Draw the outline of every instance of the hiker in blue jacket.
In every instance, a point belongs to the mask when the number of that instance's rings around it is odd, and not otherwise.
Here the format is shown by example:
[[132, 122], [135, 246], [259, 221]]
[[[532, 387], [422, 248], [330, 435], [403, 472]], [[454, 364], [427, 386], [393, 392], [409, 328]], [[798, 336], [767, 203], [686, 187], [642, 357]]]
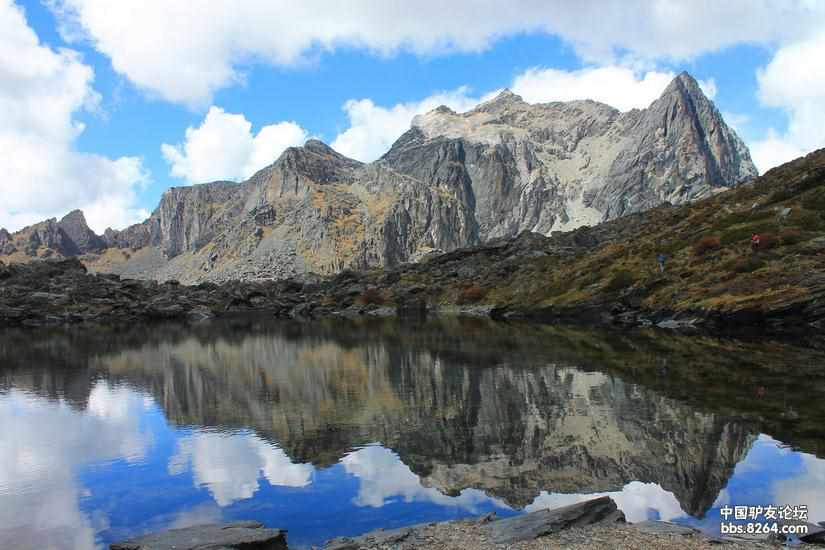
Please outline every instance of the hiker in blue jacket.
[[665, 270], [665, 264], [666, 258], [664, 254], [660, 253], [659, 253], [657, 257], [657, 261], [659, 265], [660, 269], [660, 271], [662, 274]]

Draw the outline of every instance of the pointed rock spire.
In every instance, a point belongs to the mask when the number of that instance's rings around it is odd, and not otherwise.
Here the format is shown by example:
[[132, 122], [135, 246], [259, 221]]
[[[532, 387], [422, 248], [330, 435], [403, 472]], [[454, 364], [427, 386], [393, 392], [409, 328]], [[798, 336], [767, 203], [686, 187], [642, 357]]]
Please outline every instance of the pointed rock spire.
[[673, 79], [662, 94], [662, 97], [676, 94], [681, 95], [685, 95], [695, 99], [709, 100], [702, 90], [698, 81], [686, 71], [683, 71]]
[[66, 253], [63, 255], [74, 255], [105, 248], [105, 244], [103, 240], [90, 229], [86, 221], [84, 213], [80, 209], [75, 209], [64, 216], [57, 224], [58, 226], [69, 239], [73, 247], [66, 244]]

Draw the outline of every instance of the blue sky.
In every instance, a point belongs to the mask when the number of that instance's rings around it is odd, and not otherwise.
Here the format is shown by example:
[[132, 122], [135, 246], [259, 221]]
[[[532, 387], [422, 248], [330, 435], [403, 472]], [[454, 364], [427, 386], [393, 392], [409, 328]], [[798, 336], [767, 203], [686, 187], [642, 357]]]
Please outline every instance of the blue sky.
[[7, 38], [0, 51], [0, 106], [0, 144], [4, 150], [0, 225], [12, 229], [80, 207], [96, 231], [137, 222], [153, 209], [165, 188], [218, 179], [241, 180], [274, 160], [284, 148], [316, 136], [360, 161], [376, 159], [408, 125], [413, 115], [444, 103], [463, 111], [507, 86], [532, 102], [590, 97], [624, 109], [647, 106], [681, 69], [692, 73], [749, 146], [760, 171], [825, 145], [825, 115], [820, 107], [825, 96], [825, 71], [816, 71], [825, 55], [825, 4], [818, 2], [709, 2], [703, 7], [688, 1], [541, 3], [417, 3], [356, 1], [345, 8], [323, 1], [294, 4], [250, 0], [180, 3], [85, 0], [0, 0], [0, 29]]

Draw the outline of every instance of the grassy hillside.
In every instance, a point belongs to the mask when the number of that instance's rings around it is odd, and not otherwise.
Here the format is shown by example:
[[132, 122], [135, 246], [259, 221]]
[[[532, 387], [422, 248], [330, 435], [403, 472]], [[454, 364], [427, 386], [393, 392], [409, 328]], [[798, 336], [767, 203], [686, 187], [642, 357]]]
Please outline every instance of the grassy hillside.
[[[514, 241], [450, 253], [388, 273], [372, 272], [362, 280], [370, 286], [360, 298], [362, 303], [402, 304], [423, 300], [432, 305], [493, 305], [514, 310], [574, 310], [583, 306], [652, 311], [713, 313], [766, 313], [777, 316], [800, 307], [819, 308], [825, 297], [825, 149], [770, 171], [748, 185], [681, 207], [665, 206], [600, 225], [550, 237], [523, 235]], [[755, 231], [762, 237], [758, 252], [751, 251], [750, 238]], [[347, 296], [331, 294], [325, 304], [340, 306]], [[666, 256], [666, 271], [660, 274], [657, 257], [660, 253]], [[346, 273], [336, 278], [339, 283], [363, 278]]]

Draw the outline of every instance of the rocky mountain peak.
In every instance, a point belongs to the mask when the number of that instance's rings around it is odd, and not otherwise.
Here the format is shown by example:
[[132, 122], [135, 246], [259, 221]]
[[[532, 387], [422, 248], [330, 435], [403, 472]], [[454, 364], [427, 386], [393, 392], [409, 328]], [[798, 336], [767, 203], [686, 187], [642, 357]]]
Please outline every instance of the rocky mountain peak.
[[473, 111], [492, 113], [499, 112], [515, 106], [528, 105], [523, 99], [522, 97], [514, 93], [510, 89], [505, 89], [493, 98], [478, 105]]
[[[450, 251], [528, 232], [544, 234], [595, 224], [669, 202], [678, 205], [748, 181], [757, 174], [745, 145], [726, 124], [694, 78], [682, 72], [650, 107], [627, 112], [590, 100], [530, 104], [508, 89], [473, 109], [459, 114], [444, 105], [413, 119], [412, 126], [381, 159], [368, 165], [346, 157], [316, 138], [285, 150], [275, 162], [241, 183], [221, 182], [172, 189], [163, 195], [159, 207], [146, 222], [103, 236], [108, 247], [130, 248], [121, 275], [177, 279], [183, 282], [327, 274], [349, 269], [396, 266], [438, 251]], [[62, 220], [43, 227], [31, 238], [14, 237], [15, 245], [41, 255], [46, 248], [70, 254], [93, 250], [100, 245], [80, 213], [75, 211]]]
[[433, 110], [433, 112], [437, 113], [454, 115], [457, 113], [446, 105], [440, 105]]
[[72, 246], [76, 248], [78, 253], [85, 253], [100, 250], [106, 247], [103, 240], [90, 229], [82, 211], [76, 209], [64, 216], [57, 224], [60, 229], [70, 241]]
[[308, 139], [303, 146], [304, 150], [319, 154], [325, 155], [336, 156], [342, 156], [330, 146], [320, 140], [316, 139]]
[[315, 161], [313, 162], [322, 161], [352, 166], [357, 166], [362, 164], [362, 163], [343, 155], [324, 142], [317, 139], [310, 139], [302, 146], [287, 148], [277, 160], [276, 164], [298, 161], [302, 162]]
[[683, 71], [675, 77], [661, 95], [665, 96], [676, 93], [688, 95], [692, 97], [700, 97], [707, 99], [698, 82], [695, 78], [686, 71]]
[[358, 161], [344, 156], [322, 141], [315, 139], [310, 139], [301, 147], [291, 147], [285, 150], [272, 167], [275, 173], [281, 174], [282, 179], [286, 175], [298, 175], [308, 178], [312, 181], [320, 183], [338, 181], [345, 177], [363, 164]]
[[704, 197], [718, 190], [739, 185], [758, 175], [746, 146], [732, 129], [728, 127], [713, 103], [703, 92], [698, 82], [688, 72], [681, 72], [668, 86], [659, 98], [644, 110], [627, 113], [628, 121], [633, 127], [632, 144], [620, 154], [612, 166], [608, 184], [597, 199], [599, 209], [607, 212], [607, 218], [613, 218], [640, 209], [634, 202], [641, 198], [638, 192], [626, 193], [618, 189], [630, 190], [641, 169], [655, 185], [650, 185], [648, 190], [656, 192], [643, 199], [648, 204], [665, 201], [675, 204]]
[[84, 213], [80, 209], [75, 209], [67, 214], [60, 220], [59, 224], [76, 225], [83, 228], [88, 228]]

